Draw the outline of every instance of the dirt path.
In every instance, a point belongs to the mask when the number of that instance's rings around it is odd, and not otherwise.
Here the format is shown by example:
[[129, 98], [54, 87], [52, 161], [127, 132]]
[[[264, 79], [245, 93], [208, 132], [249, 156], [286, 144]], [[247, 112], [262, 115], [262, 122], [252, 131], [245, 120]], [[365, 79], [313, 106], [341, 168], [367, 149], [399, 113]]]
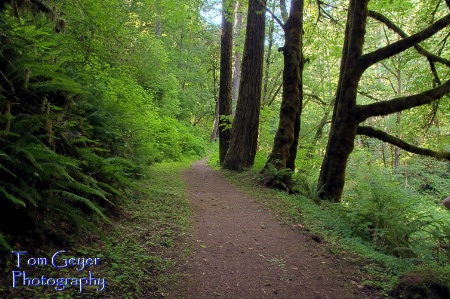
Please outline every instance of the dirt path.
[[311, 239], [311, 235], [294, 232], [292, 228], [281, 223], [253, 199], [238, 191], [217, 172], [207, 166], [205, 160], [194, 163], [184, 175], [194, 213], [192, 235], [193, 250], [184, 269], [188, 275], [183, 294], [177, 294], [175, 298], [231, 298], [235, 299], [266, 298], [302, 298], [306, 299], [345, 298], [368, 298], [352, 279], [347, 266], [349, 262], [335, 258], [321, 256], [321, 245]]

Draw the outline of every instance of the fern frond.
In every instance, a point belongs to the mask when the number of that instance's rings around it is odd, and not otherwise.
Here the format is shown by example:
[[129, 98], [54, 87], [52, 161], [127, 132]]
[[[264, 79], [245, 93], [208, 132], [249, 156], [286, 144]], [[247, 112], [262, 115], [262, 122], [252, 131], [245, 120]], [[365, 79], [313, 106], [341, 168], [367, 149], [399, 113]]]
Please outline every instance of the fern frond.
[[13, 203], [21, 206], [26, 207], [26, 203], [22, 200], [16, 197], [10, 193], [1, 186], [0, 187], [0, 193], [1, 193], [8, 199]]
[[53, 211], [57, 214], [67, 218], [73, 226], [73, 230], [77, 236], [82, 228], [86, 228], [90, 230], [95, 230], [97, 229], [92, 220], [85, 215], [80, 209], [74, 207], [66, 201], [62, 200], [58, 197], [53, 197], [53, 200], [49, 200], [48, 204], [51, 205]]
[[53, 177], [60, 178], [64, 178], [69, 181], [74, 181], [74, 180], [67, 171], [65, 167], [55, 161], [56, 162], [49, 162], [41, 163], [40, 162], [39, 167], [42, 172], [43, 173], [40, 173], [41, 176], [47, 178]]
[[14, 178], [18, 177], [11, 171], [5, 167], [1, 164], [0, 165], [0, 170], [4, 170], [3, 171], [9, 174]]
[[11, 183], [3, 182], [2, 184], [10, 191], [18, 195], [22, 198], [27, 200], [29, 202], [34, 206], [36, 207], [38, 206], [38, 202], [41, 198], [41, 197], [35, 188], [25, 184], [22, 180], [19, 184], [19, 187]]
[[108, 184], [103, 182], [97, 182], [97, 184], [100, 188], [106, 192], [113, 194], [121, 198], [124, 198], [124, 196], [122, 192]]
[[63, 197], [69, 200], [79, 202], [84, 204], [88, 207], [93, 211], [99, 215], [105, 220], [109, 221], [108, 219], [100, 209], [100, 208], [95, 205], [91, 200], [85, 197], [63, 190], [54, 189], [46, 191], [48, 192], [48, 193], [53, 195], [58, 194]]
[[94, 195], [103, 199], [106, 200], [105, 195], [101, 190], [82, 183], [77, 181], [59, 181], [55, 184], [66, 189], [73, 189], [78, 191], [84, 195]]
[[115, 165], [126, 166], [124, 167], [132, 168], [136, 167], [135, 163], [132, 161], [131, 160], [119, 157], [113, 157], [105, 159], [107, 163], [109, 163]]

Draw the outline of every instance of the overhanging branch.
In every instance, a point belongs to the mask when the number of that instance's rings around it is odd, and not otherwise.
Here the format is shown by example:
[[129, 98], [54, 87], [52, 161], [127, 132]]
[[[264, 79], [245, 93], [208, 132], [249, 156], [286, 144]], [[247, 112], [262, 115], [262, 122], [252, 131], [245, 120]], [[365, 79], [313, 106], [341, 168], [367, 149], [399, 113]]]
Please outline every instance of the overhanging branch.
[[[404, 39], [409, 37], [405, 32], [386, 17], [380, 13], [373, 11], [369, 10], [368, 16], [373, 18], [374, 19], [379, 21], [384, 24], [390, 29], [396, 33], [401, 37]], [[417, 44], [413, 46], [417, 51], [417, 52], [431, 60], [437, 62], [441, 63], [449, 67], [450, 67], [450, 60], [441, 57], [430, 52], [426, 50], [422, 47]]]
[[355, 108], [356, 110], [354, 115], [361, 122], [365, 120], [370, 117], [386, 115], [398, 112], [423, 105], [431, 103], [441, 98], [446, 94], [450, 93], [450, 80], [449, 80], [440, 85], [434, 88], [421, 93], [409, 96], [400, 97], [386, 101], [379, 102], [366, 105], [359, 105]]
[[444, 28], [450, 24], [450, 14], [448, 14], [431, 25], [419, 32], [408, 37], [398, 41], [374, 51], [361, 56], [359, 59], [359, 66], [361, 73], [372, 65], [376, 63], [400, 53], [427, 39]]
[[450, 161], [450, 152], [441, 152], [423, 148], [410, 144], [406, 142], [383, 131], [367, 126], [358, 126], [357, 131], [357, 135], [363, 135], [374, 138], [378, 139], [396, 146], [406, 151], [416, 154], [432, 157], [436, 159]]

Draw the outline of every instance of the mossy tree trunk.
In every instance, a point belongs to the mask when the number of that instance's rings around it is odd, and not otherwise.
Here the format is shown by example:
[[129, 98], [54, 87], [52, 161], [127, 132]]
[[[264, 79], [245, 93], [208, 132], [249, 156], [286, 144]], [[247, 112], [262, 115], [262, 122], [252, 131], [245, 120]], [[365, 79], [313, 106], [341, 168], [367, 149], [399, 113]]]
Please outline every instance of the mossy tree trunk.
[[285, 25], [283, 27], [285, 35], [285, 44], [282, 49], [284, 57], [283, 84], [282, 101], [280, 111], [280, 118], [277, 132], [274, 139], [274, 143], [272, 151], [266, 165], [273, 164], [277, 169], [286, 168], [295, 169], [295, 161], [297, 150], [300, 127], [300, 121], [302, 106], [302, 81], [303, 63], [302, 58], [303, 18], [303, 12], [304, 0], [294, 0], [291, 4], [290, 12]]
[[232, 61], [233, 53], [232, 49], [233, 35], [233, 3], [229, 0], [222, 0], [222, 24], [221, 47], [220, 67], [219, 100], [218, 98], [219, 106], [219, 160], [221, 165], [222, 165], [229, 147], [231, 135], [230, 126], [230, 119], [232, 112]]
[[[337, 202], [341, 200], [345, 179], [346, 162], [354, 147], [354, 141], [357, 134], [369, 136], [395, 145], [407, 151], [430, 156], [440, 159], [450, 159], [450, 153], [440, 152], [417, 147], [377, 129], [358, 125], [370, 117], [387, 115], [434, 102], [450, 92], [450, 80], [439, 86], [419, 94], [396, 98], [367, 105], [357, 105], [356, 100], [359, 81], [365, 70], [376, 63], [400, 53], [414, 46], [418, 52], [425, 56], [429, 55], [418, 50], [417, 44], [438, 32], [450, 24], [450, 14], [412, 36], [402, 36], [403, 39], [364, 55], [363, 50], [367, 16], [378, 16], [377, 20], [381, 21], [396, 32], [398, 28], [385, 18], [368, 10], [368, 0], [350, 0], [339, 79], [330, 132], [325, 157], [322, 164], [319, 180], [319, 185], [322, 189], [321, 197]], [[438, 61], [448, 65], [441, 57]]]
[[258, 132], [262, 86], [263, 65], [264, 51], [265, 21], [265, 0], [250, 0], [249, 2], [247, 26], [242, 63], [241, 77], [237, 105], [232, 127], [230, 147], [229, 148], [223, 164], [223, 168], [231, 170], [240, 171], [250, 167], [253, 165], [257, 147]]

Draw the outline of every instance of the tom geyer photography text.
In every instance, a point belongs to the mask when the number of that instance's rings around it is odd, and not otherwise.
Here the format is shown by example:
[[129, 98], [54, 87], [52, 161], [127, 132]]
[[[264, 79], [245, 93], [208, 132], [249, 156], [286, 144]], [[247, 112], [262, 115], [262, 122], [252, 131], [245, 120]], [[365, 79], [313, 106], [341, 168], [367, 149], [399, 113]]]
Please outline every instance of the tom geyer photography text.
[[[98, 292], [105, 290], [107, 285], [106, 278], [102, 278], [96, 277], [92, 271], [93, 267], [98, 266], [101, 261], [101, 257], [67, 257], [65, 250], [60, 250], [51, 255], [51, 257], [31, 257], [27, 251], [11, 251], [16, 269], [11, 272], [12, 278], [12, 287], [15, 289], [21, 287], [51, 287], [58, 291], [62, 291], [70, 287], [78, 288], [80, 293], [87, 287], [95, 287]], [[32, 277], [28, 275], [26, 268], [36, 267], [50, 267], [54, 269], [60, 269], [73, 268], [84, 275], [77, 277], [47, 277], [44, 275], [40, 275]]]

